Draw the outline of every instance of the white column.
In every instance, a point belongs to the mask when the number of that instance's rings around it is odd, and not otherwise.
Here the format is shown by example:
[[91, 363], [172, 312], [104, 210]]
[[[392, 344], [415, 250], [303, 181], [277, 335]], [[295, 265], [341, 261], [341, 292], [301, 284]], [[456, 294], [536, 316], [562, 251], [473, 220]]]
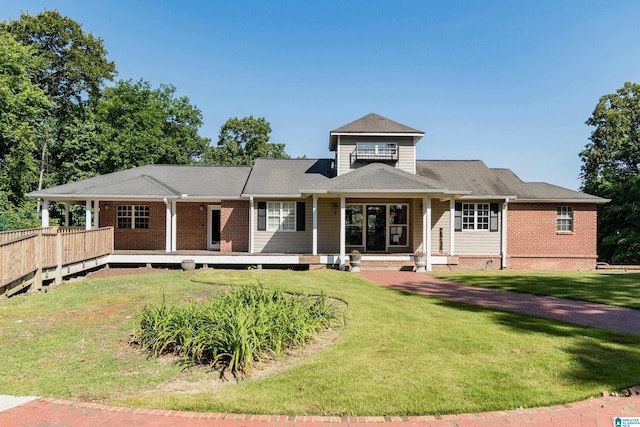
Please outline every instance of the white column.
[[66, 201], [65, 203], [64, 201], [65, 209], [64, 226], [68, 227], [70, 224], [70, 219], [71, 211], [70, 206], [71, 208], [71, 203], [70, 201]]
[[432, 261], [431, 234], [432, 236], [431, 227], [431, 197], [424, 197], [422, 202], [423, 206], [423, 249], [426, 255], [426, 270], [431, 272], [432, 268]]
[[46, 228], [49, 227], [49, 201], [45, 199], [43, 199], [41, 205], [41, 224], [42, 228]]
[[171, 220], [171, 251], [176, 251], [177, 245], [177, 202], [172, 200], [171, 205], [171, 209], [172, 213]]
[[90, 231], [91, 227], [92, 220], [91, 209], [91, 200], [86, 200], [85, 205], [85, 229]]
[[451, 256], [455, 255], [455, 199], [451, 198], [450, 201], [450, 228], [449, 233], [450, 231], [449, 255]]
[[254, 253], [254, 243], [255, 233], [254, 220], [255, 208], [254, 199], [251, 195], [250, 199], [249, 220], [249, 253]]
[[171, 252], [172, 240], [172, 233], [171, 229], [172, 225], [172, 218], [171, 203], [165, 197], [164, 201], [166, 209], [165, 228], [165, 252]]
[[340, 199], [340, 247], [339, 245], [340, 251], [340, 269], [345, 271], [346, 265], [345, 263], [346, 259], [346, 249], [345, 245], [346, 235], [345, 211], [346, 205], [344, 195]]
[[509, 199], [506, 199], [502, 205], [502, 212], [501, 243], [501, 247], [502, 263], [501, 268], [506, 270], [507, 266], [507, 217], [508, 205]]
[[94, 208], [93, 215], [93, 224], [96, 229], [100, 227], [100, 213], [99, 200], [94, 200], [93, 203]]
[[312, 236], [312, 255], [317, 255], [318, 251], [318, 221], [317, 214], [318, 206], [317, 208], [318, 200], [317, 195], [312, 196], [313, 203], [312, 214], [313, 226], [312, 224], [313, 229]]

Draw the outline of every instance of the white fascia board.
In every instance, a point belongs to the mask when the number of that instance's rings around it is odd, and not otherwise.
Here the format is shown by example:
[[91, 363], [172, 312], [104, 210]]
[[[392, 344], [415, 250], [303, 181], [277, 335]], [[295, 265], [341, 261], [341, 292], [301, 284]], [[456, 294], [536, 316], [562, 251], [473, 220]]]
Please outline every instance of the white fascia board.
[[610, 199], [600, 199], [596, 200], [580, 199], [572, 199], [518, 199], [509, 202], [512, 203], [559, 203], [582, 204], [603, 204], [607, 203], [611, 201]]
[[424, 133], [416, 132], [407, 132], [403, 133], [393, 132], [331, 132], [330, 135], [333, 136], [402, 136], [413, 137], [420, 136], [420, 137], [424, 136]]
[[510, 195], [472, 195], [468, 194], [457, 198], [460, 200], [515, 200], [518, 196]]
[[97, 200], [127, 201], [132, 200], [141, 200], [152, 201], [157, 200], [161, 201], [164, 199], [173, 200], [177, 200], [178, 196], [154, 195], [133, 196], [111, 195], [73, 195], [57, 194], [53, 195], [45, 194], [40, 195], [33, 195], [29, 197], [45, 199], [52, 201], [84, 201], [88, 199]]
[[303, 197], [301, 193], [289, 194], [252, 194], [244, 193], [241, 198], [248, 198], [253, 197], [254, 199], [258, 198], [262, 199], [269, 198], [301, 198]]

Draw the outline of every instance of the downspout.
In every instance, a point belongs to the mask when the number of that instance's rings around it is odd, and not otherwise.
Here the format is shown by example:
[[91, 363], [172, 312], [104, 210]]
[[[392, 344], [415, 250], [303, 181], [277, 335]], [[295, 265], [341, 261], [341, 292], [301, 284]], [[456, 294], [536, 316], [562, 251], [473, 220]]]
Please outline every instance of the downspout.
[[250, 196], [249, 223], [249, 253], [254, 253], [254, 240], [255, 236], [254, 223], [254, 211], [255, 207], [254, 202], [254, 197]]
[[502, 206], [502, 216], [501, 239], [501, 244], [502, 252], [501, 250], [502, 259], [502, 263], [501, 268], [506, 270], [507, 266], [507, 215], [509, 199], [507, 198], [504, 202]]
[[172, 214], [170, 202], [165, 198], [162, 199], [165, 204], [166, 209], [165, 230], [165, 252], [171, 252], [172, 241], [171, 236], [172, 236], [171, 225], [172, 224], [171, 219]]

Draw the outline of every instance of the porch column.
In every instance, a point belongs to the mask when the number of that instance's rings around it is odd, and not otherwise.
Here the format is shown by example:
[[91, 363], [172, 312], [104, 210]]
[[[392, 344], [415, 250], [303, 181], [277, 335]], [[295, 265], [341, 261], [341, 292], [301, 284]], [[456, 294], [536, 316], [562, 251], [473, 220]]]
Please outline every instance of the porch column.
[[501, 241], [501, 247], [502, 263], [501, 268], [506, 270], [507, 266], [507, 215], [509, 199], [505, 199], [504, 203], [502, 205], [502, 212]]
[[171, 252], [176, 251], [177, 245], [176, 238], [177, 240], [177, 202], [175, 201], [171, 201], [171, 209], [172, 213], [171, 220]]
[[431, 197], [424, 197], [422, 201], [423, 209], [423, 244], [422, 242], [423, 249], [426, 255], [426, 271], [432, 271], [431, 236]]
[[165, 228], [165, 252], [171, 252], [172, 238], [172, 230], [171, 232], [172, 224], [172, 218], [171, 203], [165, 197], [164, 201], [166, 209]]
[[253, 196], [250, 197], [249, 221], [249, 253], [254, 253], [254, 237], [255, 233], [254, 226], [254, 209], [255, 209]]
[[318, 238], [318, 227], [317, 210], [317, 206], [318, 200], [317, 195], [313, 195], [312, 198], [313, 202], [312, 207], [313, 205], [312, 218], [313, 222], [312, 245], [312, 255], [317, 255], [318, 249], [317, 236]]
[[91, 227], [92, 218], [91, 211], [91, 200], [86, 200], [85, 205], [85, 229], [90, 231]]
[[41, 205], [41, 228], [45, 228], [49, 227], [49, 201], [45, 199], [43, 199]]
[[93, 225], [97, 230], [100, 226], [100, 213], [99, 200], [95, 199], [93, 202], [94, 209], [93, 214]]
[[69, 201], [65, 201], [67, 202], [64, 202], [65, 209], [64, 220], [64, 226], [67, 227], [70, 225], [70, 210], [71, 202]]
[[449, 255], [451, 256], [455, 255], [455, 199], [451, 197], [450, 202], [450, 225], [449, 230], [450, 234]]
[[339, 245], [340, 251], [340, 270], [345, 270], [346, 266], [345, 262], [346, 258], [346, 253], [345, 255], [346, 250], [345, 245], [346, 235], [345, 212], [345, 197], [341, 195], [340, 200], [340, 247]]

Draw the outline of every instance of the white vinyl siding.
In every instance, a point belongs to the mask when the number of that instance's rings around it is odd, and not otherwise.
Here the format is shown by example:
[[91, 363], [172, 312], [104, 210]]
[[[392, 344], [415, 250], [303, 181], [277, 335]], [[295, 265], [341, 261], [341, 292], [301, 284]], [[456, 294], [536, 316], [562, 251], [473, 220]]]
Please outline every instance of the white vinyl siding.
[[337, 253], [340, 249], [339, 245], [340, 235], [340, 199], [332, 199], [318, 198], [318, 253]]
[[397, 144], [398, 150], [398, 160], [394, 162], [388, 162], [398, 168], [411, 173], [415, 173], [415, 147], [413, 137], [386, 137], [382, 136], [378, 137], [350, 136], [341, 136], [337, 159], [338, 163], [338, 170], [341, 175], [355, 169], [355, 168], [371, 163], [366, 161], [360, 161], [356, 162], [355, 152], [357, 143], [379, 143], [392, 142]]
[[[313, 207], [311, 199], [298, 199], [292, 200], [279, 201], [275, 203], [292, 203], [294, 213], [296, 202], [305, 201], [305, 230], [287, 232], [263, 230], [254, 230], [254, 251], [265, 253], [312, 253], [312, 213]], [[258, 221], [258, 209], [254, 209], [253, 220], [254, 227], [257, 227]], [[295, 230], [296, 223], [294, 219], [293, 224]], [[269, 201], [267, 201], [267, 210], [268, 212]], [[256, 204], [263, 200], [256, 200]]]
[[[478, 203], [470, 202], [464, 202], [462, 205], [462, 222], [463, 230], [455, 232], [455, 251], [456, 255], [499, 255], [501, 252], [501, 232], [497, 231], [493, 232], [489, 231], [491, 227], [491, 202], [483, 202]], [[465, 210], [468, 216], [473, 212], [473, 229], [464, 229], [465, 225]], [[498, 208], [497, 213], [497, 224], [501, 224], [502, 210]]]
[[[450, 206], [449, 201], [441, 202], [437, 200], [432, 200], [432, 230], [431, 241], [432, 255], [442, 255], [450, 253]], [[440, 230], [442, 230], [442, 253], [440, 250]]]

